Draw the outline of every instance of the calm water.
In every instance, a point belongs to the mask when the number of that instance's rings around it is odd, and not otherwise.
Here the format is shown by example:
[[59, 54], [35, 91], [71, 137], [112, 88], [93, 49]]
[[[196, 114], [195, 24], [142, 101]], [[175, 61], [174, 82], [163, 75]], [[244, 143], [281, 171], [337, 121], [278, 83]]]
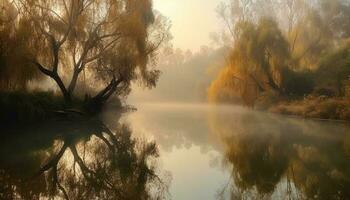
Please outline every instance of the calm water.
[[350, 126], [344, 123], [335, 123], [291, 118], [253, 111], [241, 107], [180, 104], [137, 104], [138, 111], [117, 116], [112, 113], [106, 113], [103, 122], [96, 120], [61, 121], [21, 130], [4, 131], [0, 143], [0, 199], [46, 199], [50, 197], [61, 199], [67, 197], [71, 199], [153, 199], [199, 200], [210, 199], [350, 199]]

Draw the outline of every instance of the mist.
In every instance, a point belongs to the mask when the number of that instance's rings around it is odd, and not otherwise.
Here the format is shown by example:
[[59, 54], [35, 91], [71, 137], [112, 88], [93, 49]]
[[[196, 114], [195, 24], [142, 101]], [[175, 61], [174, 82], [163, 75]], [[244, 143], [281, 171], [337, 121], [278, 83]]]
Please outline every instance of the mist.
[[346, 200], [350, 195], [350, 0], [0, 0], [0, 199], [63, 199], [67, 200], [86, 199], [150, 200], [154, 199], [195, 200], [257, 199], [268, 200], [293, 199]]
[[193, 53], [189, 50], [185, 51], [178, 49], [167, 49], [164, 53], [160, 55], [159, 62], [156, 67], [161, 70], [161, 75], [158, 81], [157, 87], [149, 90], [135, 84], [131, 93], [128, 98], [128, 102], [142, 103], [159, 102], [197, 103], [203, 103], [207, 102], [207, 89], [219, 70], [222, 68], [225, 58], [225, 52], [228, 50], [224, 47], [218, 48], [202, 46], [201, 50]]

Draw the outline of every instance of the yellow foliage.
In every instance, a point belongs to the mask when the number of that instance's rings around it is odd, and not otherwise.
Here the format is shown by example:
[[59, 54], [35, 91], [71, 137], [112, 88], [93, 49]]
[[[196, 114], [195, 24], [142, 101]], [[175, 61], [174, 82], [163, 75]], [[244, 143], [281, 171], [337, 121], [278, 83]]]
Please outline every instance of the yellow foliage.
[[216, 80], [214, 80], [208, 92], [208, 97], [210, 102], [233, 102], [233, 97], [241, 99], [245, 105], [253, 107], [255, 102], [258, 97], [259, 92], [262, 92], [272, 90], [280, 92], [281, 90], [282, 79], [281, 74], [289, 58], [288, 43], [284, 38], [276, 22], [270, 19], [263, 19], [256, 25], [251, 22], [239, 22], [236, 27], [239, 31], [239, 34], [230, 53], [227, 65], [219, 74]]
[[213, 81], [208, 89], [208, 98], [209, 102], [213, 103], [220, 102], [229, 102], [239, 98], [239, 94], [235, 88], [238, 87], [236, 82], [232, 78], [235, 74], [231, 68], [226, 67], [218, 73], [217, 79]]

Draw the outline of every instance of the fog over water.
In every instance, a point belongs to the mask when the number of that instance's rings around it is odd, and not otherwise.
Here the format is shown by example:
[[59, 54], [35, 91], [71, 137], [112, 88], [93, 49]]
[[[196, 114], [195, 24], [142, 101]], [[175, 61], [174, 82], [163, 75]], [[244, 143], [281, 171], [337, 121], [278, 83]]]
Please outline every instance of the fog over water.
[[347, 124], [299, 119], [254, 111], [238, 106], [210, 106], [205, 104], [153, 103], [135, 104], [139, 111], [124, 116], [122, 120], [130, 125], [136, 136], [157, 141], [160, 148], [160, 158], [163, 168], [172, 174], [172, 183], [170, 189], [173, 199], [212, 199], [217, 198], [221, 195], [225, 200], [238, 194], [249, 199], [268, 197], [279, 199], [289, 197], [297, 199], [310, 197], [310, 195], [322, 195], [322, 199], [336, 195], [342, 197], [349, 196], [348, 192], [350, 173], [346, 166], [349, 164], [350, 148], [350, 128]]
[[0, 0], [0, 147], [0, 200], [84, 199], [119, 200], [237, 200], [350, 200], [350, 0], [109, 0], [63, 0], [59, 1], [19, 0]]

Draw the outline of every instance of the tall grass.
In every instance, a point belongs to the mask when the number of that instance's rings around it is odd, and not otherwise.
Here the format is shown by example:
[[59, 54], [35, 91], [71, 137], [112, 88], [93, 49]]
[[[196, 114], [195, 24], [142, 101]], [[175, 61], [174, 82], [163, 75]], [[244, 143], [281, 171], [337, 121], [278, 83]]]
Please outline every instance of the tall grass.
[[275, 106], [270, 107], [269, 111], [276, 113], [302, 116], [308, 118], [330, 119], [339, 120], [345, 120], [350, 121], [350, 98], [326, 98], [310, 96], [301, 100], [286, 102], [281, 102]]

